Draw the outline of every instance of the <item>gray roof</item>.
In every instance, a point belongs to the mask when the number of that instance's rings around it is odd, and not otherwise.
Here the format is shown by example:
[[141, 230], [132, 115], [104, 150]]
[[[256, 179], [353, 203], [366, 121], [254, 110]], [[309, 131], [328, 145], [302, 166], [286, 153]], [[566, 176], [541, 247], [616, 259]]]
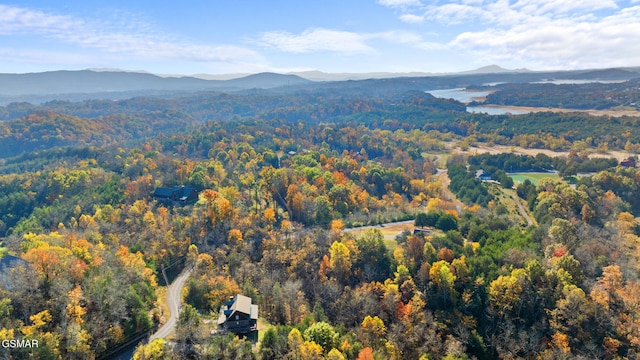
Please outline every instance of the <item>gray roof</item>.
[[182, 186], [178, 187], [174, 187], [168, 188], [160, 187], [155, 189], [153, 196], [158, 197], [169, 198], [175, 195], [176, 197], [184, 200], [190, 195], [194, 188], [189, 186]]
[[[252, 304], [252, 298], [238, 294], [233, 298], [232, 303], [229, 308], [224, 304], [220, 307], [219, 317], [217, 322], [219, 325], [224, 323], [226, 319], [231, 317], [237, 313], [241, 313], [249, 315], [251, 319], [258, 319], [259, 310], [257, 305]], [[225, 315], [225, 311], [229, 312], [230, 311], [229, 315]]]
[[252, 302], [251, 298], [241, 295], [237, 294], [234, 300], [234, 302], [232, 306], [231, 305], [232, 315], [236, 312], [240, 312], [246, 314], [250, 314], [251, 312], [251, 302]]
[[171, 197], [174, 191], [174, 189], [172, 188], [156, 188], [153, 194], [153, 196], [166, 197]]

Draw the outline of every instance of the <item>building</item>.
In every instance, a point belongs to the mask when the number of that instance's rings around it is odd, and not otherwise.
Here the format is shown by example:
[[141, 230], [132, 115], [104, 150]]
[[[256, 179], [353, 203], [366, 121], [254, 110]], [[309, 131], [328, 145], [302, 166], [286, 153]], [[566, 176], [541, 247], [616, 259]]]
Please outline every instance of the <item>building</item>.
[[184, 205], [194, 203], [198, 200], [198, 192], [194, 188], [182, 186], [178, 187], [165, 188], [161, 187], [156, 189], [152, 195], [154, 199], [160, 202], [171, 205]]
[[487, 181], [492, 179], [491, 178], [490, 174], [485, 171], [481, 169], [476, 171], [476, 179], [483, 181]]
[[423, 234], [429, 236], [434, 234], [434, 232], [432, 229], [428, 228], [414, 228], [413, 233], [414, 235], [419, 234]]
[[636, 166], [636, 160], [634, 159], [626, 159], [620, 163], [621, 166], [631, 168], [635, 168]]
[[258, 305], [254, 305], [251, 298], [238, 294], [225, 303], [221, 306], [217, 323], [219, 332], [230, 332], [236, 334], [249, 334], [257, 331]]

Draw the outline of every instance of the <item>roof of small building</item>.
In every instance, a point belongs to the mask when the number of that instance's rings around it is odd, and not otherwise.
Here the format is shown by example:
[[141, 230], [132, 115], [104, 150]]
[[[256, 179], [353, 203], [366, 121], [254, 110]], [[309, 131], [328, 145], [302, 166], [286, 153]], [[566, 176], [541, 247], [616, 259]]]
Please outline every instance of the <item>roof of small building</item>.
[[159, 187], [154, 190], [153, 196], [158, 197], [166, 197], [168, 198], [174, 196], [174, 195], [179, 198], [185, 198], [195, 190], [193, 187], [187, 186], [182, 186], [178, 187]]
[[153, 194], [153, 196], [166, 197], [172, 197], [170, 196], [174, 193], [173, 192], [172, 188], [156, 188]]
[[485, 171], [486, 170], [481, 169], [477, 170], [475, 175], [477, 178], [482, 177], [488, 177], [489, 175], [490, 174]]
[[230, 302], [225, 303], [220, 309], [218, 321], [217, 322], [219, 325], [224, 323], [226, 319], [230, 318], [237, 313], [241, 313], [249, 315], [251, 319], [257, 320], [258, 316], [258, 305], [252, 304], [252, 298], [238, 294], [230, 301], [231, 305], [226, 305]]
[[233, 305], [230, 307], [234, 314], [236, 312], [240, 312], [246, 314], [250, 314], [250, 309], [252, 300], [248, 297], [241, 295], [237, 295], [235, 296]]

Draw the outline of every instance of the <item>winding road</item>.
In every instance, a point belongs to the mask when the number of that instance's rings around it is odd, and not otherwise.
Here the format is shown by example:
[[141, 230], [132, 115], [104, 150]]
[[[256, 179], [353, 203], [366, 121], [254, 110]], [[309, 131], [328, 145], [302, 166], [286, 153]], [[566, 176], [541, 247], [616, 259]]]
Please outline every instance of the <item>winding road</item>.
[[159, 328], [157, 332], [150, 336], [149, 341], [150, 342], [158, 338], [164, 338], [171, 334], [174, 330], [177, 322], [178, 316], [181, 306], [181, 296], [182, 290], [193, 269], [190, 267], [184, 270], [170, 285], [167, 292], [167, 305], [170, 312], [170, 316], [167, 322], [163, 326]]

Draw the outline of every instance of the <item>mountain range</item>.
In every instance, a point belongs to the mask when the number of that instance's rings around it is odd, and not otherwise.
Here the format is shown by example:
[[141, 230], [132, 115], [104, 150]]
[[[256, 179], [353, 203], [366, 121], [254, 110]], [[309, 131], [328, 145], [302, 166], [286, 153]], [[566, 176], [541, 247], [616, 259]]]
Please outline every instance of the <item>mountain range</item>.
[[337, 86], [354, 88], [375, 86], [403, 88], [407, 83], [422, 84], [423, 90], [478, 85], [489, 82], [529, 82], [550, 79], [580, 79], [597, 81], [625, 80], [640, 77], [640, 68], [627, 68], [548, 72], [537, 72], [525, 69], [510, 70], [494, 65], [474, 70], [452, 74], [418, 73], [389, 73], [385, 72], [356, 74], [344, 73], [327, 73], [312, 71], [283, 74], [270, 73], [246, 74], [177, 76], [152, 74], [147, 72], [129, 71], [114, 69], [99, 69], [72, 71], [57, 71], [21, 74], [0, 74], [0, 105], [15, 102], [41, 103], [52, 100], [62, 100], [77, 101], [89, 99], [108, 99], [115, 100], [141, 96], [177, 96], [181, 94], [203, 91], [230, 92], [253, 90], [287, 92], [317, 89], [329, 89]]

